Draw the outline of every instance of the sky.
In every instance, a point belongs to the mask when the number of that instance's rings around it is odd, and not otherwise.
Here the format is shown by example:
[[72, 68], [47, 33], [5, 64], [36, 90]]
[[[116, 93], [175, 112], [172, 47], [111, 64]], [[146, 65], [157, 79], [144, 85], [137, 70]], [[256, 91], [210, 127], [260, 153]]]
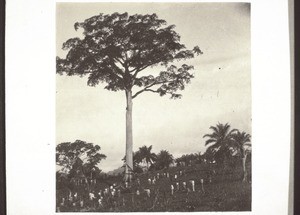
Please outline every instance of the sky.
[[[159, 18], [166, 20], [169, 25], [176, 25], [175, 31], [181, 36], [181, 42], [191, 49], [198, 44], [204, 54], [181, 63], [193, 65], [195, 77], [182, 93], [182, 99], [174, 100], [151, 93], [145, 92], [133, 100], [133, 151], [144, 145], [153, 146], [153, 152], [157, 153], [163, 149], [168, 150], [175, 158], [187, 153], [204, 152], [206, 147], [203, 135], [211, 132], [209, 127], [221, 123], [229, 123], [232, 127], [251, 134], [251, 68], [250, 13], [249, 4], [241, 3], [57, 3], [57, 16], [56, 32], [57, 56], [63, 57], [67, 54], [61, 49], [63, 42], [72, 37], [82, 37], [82, 32], [74, 30], [74, 23], [82, 21], [99, 13], [110, 14], [116, 12], [134, 14], [149, 14], [156, 13]], [[126, 100], [124, 91], [114, 92], [105, 90], [103, 85], [92, 87], [87, 86], [87, 78], [75, 76], [70, 77], [57, 75], [56, 82], [56, 143], [67, 142], [73, 142], [78, 139], [100, 145], [101, 151], [108, 157], [98, 165], [104, 171], [109, 171], [122, 166], [122, 159], [125, 154], [125, 116]], [[163, 68], [153, 67], [144, 73], [158, 72]]]

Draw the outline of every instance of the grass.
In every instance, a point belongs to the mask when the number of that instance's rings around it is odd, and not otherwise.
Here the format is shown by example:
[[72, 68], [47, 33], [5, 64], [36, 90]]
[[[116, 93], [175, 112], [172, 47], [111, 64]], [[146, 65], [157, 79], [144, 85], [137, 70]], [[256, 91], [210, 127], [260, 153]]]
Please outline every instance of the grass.
[[[203, 164], [186, 167], [174, 167], [169, 169], [141, 174], [136, 176], [140, 181], [140, 185], [135, 179], [129, 188], [124, 188], [121, 183], [121, 179], [117, 177], [113, 177], [105, 183], [101, 182], [90, 188], [95, 193], [97, 198], [93, 201], [88, 200], [88, 187], [82, 187], [79, 189], [78, 187], [71, 188], [73, 192], [78, 192], [85, 204], [81, 208], [77, 202], [75, 206], [70, 202], [61, 207], [60, 203], [61, 199], [64, 195], [66, 200], [69, 192], [70, 191], [57, 190], [57, 196], [59, 211], [74, 211], [83, 212], [87, 211], [92, 212], [100, 211], [119, 212], [135, 212], [142, 211], [146, 212], [171, 211], [176, 211], [180, 212], [187, 211], [251, 211], [251, 183], [247, 182], [241, 182], [242, 170], [238, 167], [225, 170], [216, 166]], [[121, 186], [115, 189], [120, 189], [120, 194], [113, 195], [109, 194], [105, 196], [101, 207], [97, 201], [98, 197], [96, 193], [108, 187], [108, 184], [113, 184], [114, 182]], [[155, 184], [148, 184], [148, 178], [152, 179], [160, 173], [160, 178], [156, 180]], [[195, 192], [192, 191], [192, 187], [190, 180], [195, 180]], [[144, 189], [151, 189], [150, 198]], [[171, 193], [171, 183], [175, 188], [173, 195]], [[176, 190], [176, 183], [180, 183], [180, 189]], [[163, 173], [169, 173], [170, 177], [162, 176]], [[182, 182], [186, 182], [186, 189], [183, 189]], [[201, 184], [201, 179], [203, 179], [203, 190]], [[178, 174], [182, 170], [182, 175]], [[175, 174], [179, 177], [174, 178]], [[138, 196], [137, 189], [140, 193]]]

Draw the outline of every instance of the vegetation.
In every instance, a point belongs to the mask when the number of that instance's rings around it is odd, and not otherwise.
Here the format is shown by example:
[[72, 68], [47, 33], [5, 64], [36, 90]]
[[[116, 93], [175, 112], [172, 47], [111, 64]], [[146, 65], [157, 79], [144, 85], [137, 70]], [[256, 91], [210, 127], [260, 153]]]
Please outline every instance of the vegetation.
[[149, 168], [149, 166], [153, 164], [157, 159], [157, 155], [155, 153], [151, 152], [152, 148], [152, 146], [151, 144], [148, 148], [147, 146], [140, 147], [138, 152], [140, 157], [140, 160], [138, 161], [146, 163], [147, 167], [147, 171]]
[[[62, 212], [71, 211], [84, 212], [82, 211], [97, 212], [147, 212], [170, 211], [251, 211], [251, 183], [241, 183], [240, 176], [242, 170], [240, 164], [231, 168], [224, 175], [222, 167], [215, 164], [205, 163], [182, 167], [171, 167], [167, 169], [157, 171], [155, 170], [136, 175], [131, 183], [126, 188], [126, 185], [120, 176], [109, 176], [100, 180], [94, 185], [92, 193], [94, 194], [95, 198], [90, 199], [89, 191], [84, 189], [62, 190], [57, 190], [57, 210]], [[193, 191], [191, 181], [195, 181], [195, 191]], [[247, 169], [251, 168], [249, 162], [247, 162]], [[172, 194], [171, 185], [175, 186]], [[73, 199], [75, 194], [78, 199]], [[180, 185], [177, 190], [177, 183]], [[63, 199], [66, 199], [62, 205]], [[185, 187], [182, 182], [186, 183]], [[148, 182], [151, 178], [151, 183]], [[200, 182], [203, 178], [203, 183]], [[150, 194], [147, 193], [150, 189]], [[71, 195], [71, 201], [69, 200]]]
[[[161, 150], [158, 154], [152, 153], [152, 146], [142, 146], [132, 155], [134, 162], [134, 177], [130, 183], [124, 181], [125, 172], [114, 176], [102, 173], [98, 166], [101, 160], [107, 157], [100, 153], [100, 146], [80, 140], [58, 144], [56, 150], [56, 162], [59, 167], [57, 174], [57, 211], [112, 211], [116, 212], [153, 211], [240, 211], [251, 210], [251, 136], [245, 132], [234, 129], [230, 130], [230, 125], [219, 123], [215, 126], [211, 126], [212, 133], [204, 135], [206, 139], [207, 151], [203, 154], [197, 153], [185, 154], [175, 159], [171, 153], [166, 150]], [[172, 165], [175, 161], [176, 167]], [[127, 160], [124, 156], [123, 161]]]
[[158, 170], [165, 169], [169, 168], [172, 163], [173, 165], [174, 158], [173, 160], [173, 155], [171, 154], [166, 150], [162, 150], [158, 153], [156, 161], [154, 165], [154, 169]]
[[[77, 22], [74, 26], [76, 30], [82, 27], [84, 39], [76, 38], [71, 38], [64, 43], [62, 49], [68, 51], [65, 59], [57, 57], [57, 73], [71, 76], [76, 75], [82, 76], [88, 75], [88, 86], [95, 86], [101, 83], [106, 83], [105, 89], [113, 91], [124, 91], [126, 96], [126, 171], [126, 179], [130, 181], [133, 167], [133, 160], [132, 112], [133, 100], [142, 93], [147, 92], [155, 93], [161, 96], [168, 95], [172, 98], [176, 99], [181, 97], [178, 91], [183, 90], [194, 76], [190, 72], [194, 66], [184, 64], [178, 67], [172, 64], [174, 61], [178, 61], [193, 58], [195, 54], [203, 54], [197, 45], [191, 50], [187, 49], [184, 44], [180, 43], [180, 36], [174, 29], [176, 25], [167, 25], [166, 21], [158, 18], [156, 14], [148, 15], [143, 15], [137, 14], [133, 15], [114, 13], [110, 15], [100, 14], [87, 19], [82, 22]], [[165, 66], [165, 70], [158, 73], [146, 73], [142, 71], [158, 65]]]
[[250, 152], [250, 148], [249, 147], [251, 146], [250, 141], [251, 136], [245, 132], [241, 132], [237, 130], [237, 132], [233, 134], [233, 139], [232, 143], [233, 143], [235, 149], [242, 159], [243, 171], [243, 181], [246, 181], [247, 179], [247, 175], [246, 162], [247, 156]]
[[189, 166], [193, 164], [199, 164], [203, 162], [204, 162], [205, 159], [203, 155], [200, 154], [202, 153], [193, 153], [191, 154], [185, 154], [180, 157], [175, 159], [176, 165], [179, 166]]
[[205, 145], [208, 146], [207, 153], [211, 153], [214, 158], [218, 163], [223, 162], [227, 162], [226, 158], [230, 157], [230, 156], [232, 152], [230, 146], [230, 145], [232, 141], [232, 134], [236, 131], [235, 129], [231, 130], [230, 131], [230, 126], [227, 122], [225, 125], [219, 123], [215, 126], [211, 126], [210, 128], [213, 132], [210, 134], [206, 134], [202, 137], [206, 137], [210, 138], [206, 140]]
[[99, 153], [100, 149], [101, 149], [99, 145], [95, 145], [92, 143], [86, 143], [85, 141], [77, 140], [73, 143], [69, 142], [60, 143], [56, 148], [56, 164], [61, 168], [61, 172], [68, 173], [72, 174], [73, 173], [82, 168], [84, 173], [90, 174], [93, 171], [100, 170], [97, 166], [101, 160], [106, 158], [106, 155]]

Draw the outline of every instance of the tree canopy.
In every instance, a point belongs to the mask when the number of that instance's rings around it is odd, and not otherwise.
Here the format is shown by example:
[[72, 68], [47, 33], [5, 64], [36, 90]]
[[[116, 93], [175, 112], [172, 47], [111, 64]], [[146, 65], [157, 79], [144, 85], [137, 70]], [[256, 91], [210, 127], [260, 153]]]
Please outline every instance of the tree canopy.
[[101, 148], [99, 145], [95, 145], [92, 143], [88, 143], [84, 141], [78, 140], [72, 143], [70, 142], [63, 142], [56, 146], [56, 163], [57, 165], [62, 167], [63, 170], [69, 173], [72, 169], [78, 168], [78, 166], [83, 167], [81, 166], [87, 167], [84, 169], [87, 169], [92, 170], [94, 167], [94, 171], [99, 169], [95, 166], [100, 163], [101, 160], [106, 158], [106, 155], [99, 153], [99, 152]]
[[[191, 71], [194, 67], [191, 65], [184, 64], [180, 66], [172, 64], [173, 62], [191, 58], [202, 53], [199, 47], [197, 46], [190, 50], [186, 48], [184, 44], [180, 43], [180, 36], [174, 29], [176, 25], [167, 25], [166, 21], [158, 18], [156, 14], [147, 15], [136, 14], [132, 15], [116, 13], [110, 14], [105, 14], [100, 14], [87, 19], [82, 22], [77, 22], [74, 26], [75, 30], [83, 29], [83, 38], [78, 37], [67, 40], [62, 47], [67, 53], [65, 59], [57, 57], [56, 62], [57, 73], [71, 76], [76, 75], [83, 76], [88, 75], [88, 86], [95, 86], [101, 83], [105, 84], [105, 89], [113, 91], [125, 90], [126, 98], [126, 145], [125, 180], [130, 181], [133, 168], [132, 145], [133, 147], [132, 120], [132, 100], [144, 92], [150, 92], [158, 94], [161, 96], [168, 95], [173, 99], [180, 98], [179, 90], [184, 90], [186, 86], [194, 76]], [[148, 68], [159, 65], [164, 66], [162, 71], [155, 71], [150, 73], [140, 73]]]
[[[158, 18], [156, 14], [146, 15], [137, 14], [133, 15], [116, 13], [103, 15], [102, 13], [87, 19], [82, 22], [77, 22], [74, 26], [76, 30], [82, 27], [84, 36], [83, 40], [77, 37], [67, 40], [63, 45], [63, 50], [68, 51], [65, 59], [57, 57], [57, 73], [62, 74], [83, 76], [88, 74], [88, 85], [94, 86], [100, 83], [106, 83], [104, 88], [111, 91], [126, 90], [130, 90], [135, 86], [141, 88], [132, 95], [133, 99], [143, 92], [149, 92], [158, 93], [161, 97], [168, 94], [173, 98], [178, 98], [181, 96], [176, 90], [183, 90], [185, 86], [194, 76], [190, 72], [194, 67], [184, 64], [179, 67], [169, 64], [173, 62], [194, 57], [194, 54], [203, 54], [197, 45], [191, 50], [186, 49], [185, 45], [180, 43], [180, 36], [174, 29], [176, 25], [167, 25], [166, 21]], [[155, 66], [160, 65], [166, 66], [165, 71], [161, 71], [158, 75], [141, 75], [140, 72], [149, 67]]]
[[184, 154], [181, 156], [175, 159], [175, 161], [178, 167], [179, 166], [183, 166], [181, 165], [186, 166], [191, 165], [193, 163], [201, 163], [203, 158], [201, 154], [199, 153], [193, 153], [189, 154]]
[[139, 161], [142, 162], [144, 161], [147, 165], [148, 168], [149, 164], [150, 162], [151, 164], [155, 161], [157, 156], [156, 155], [155, 153], [151, 152], [152, 148], [152, 145], [151, 145], [148, 147], [144, 145], [145, 146], [140, 147], [138, 152], [139, 152], [141, 160]]
[[209, 146], [206, 153], [210, 153], [211, 154], [220, 162], [220, 161], [224, 161], [224, 157], [231, 153], [230, 149], [230, 145], [232, 144], [233, 133], [237, 131], [236, 129], [230, 130], [230, 126], [227, 122], [226, 124], [219, 123], [215, 126], [209, 126], [213, 133], [209, 134], [205, 134], [203, 137], [205, 138], [207, 137], [210, 138], [206, 140], [205, 145], [209, 145]]
[[238, 130], [233, 134], [232, 139], [233, 146], [237, 151], [241, 157], [244, 157], [247, 150], [246, 147], [250, 147], [251, 145], [250, 140], [251, 142], [251, 135], [246, 133], [247, 132], [242, 132]]
[[157, 155], [156, 163], [155, 164], [155, 168], [158, 170], [165, 168], [169, 168], [169, 166], [173, 163], [174, 159], [172, 154], [171, 154], [166, 150], [161, 150]]

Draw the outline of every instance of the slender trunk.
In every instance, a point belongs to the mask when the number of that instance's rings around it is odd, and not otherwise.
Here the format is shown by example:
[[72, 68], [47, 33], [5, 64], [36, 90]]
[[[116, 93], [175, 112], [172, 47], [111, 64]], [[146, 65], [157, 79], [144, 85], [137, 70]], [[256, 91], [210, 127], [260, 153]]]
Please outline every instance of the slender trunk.
[[126, 93], [126, 99], [127, 103], [126, 112], [126, 158], [125, 177], [125, 181], [129, 181], [130, 182], [132, 178], [133, 166], [133, 150], [132, 152], [133, 144], [132, 125], [132, 92], [128, 90], [129, 91], [125, 91]]
[[247, 153], [245, 153], [242, 159], [243, 169], [243, 181], [247, 181], [247, 174], [246, 163]]

